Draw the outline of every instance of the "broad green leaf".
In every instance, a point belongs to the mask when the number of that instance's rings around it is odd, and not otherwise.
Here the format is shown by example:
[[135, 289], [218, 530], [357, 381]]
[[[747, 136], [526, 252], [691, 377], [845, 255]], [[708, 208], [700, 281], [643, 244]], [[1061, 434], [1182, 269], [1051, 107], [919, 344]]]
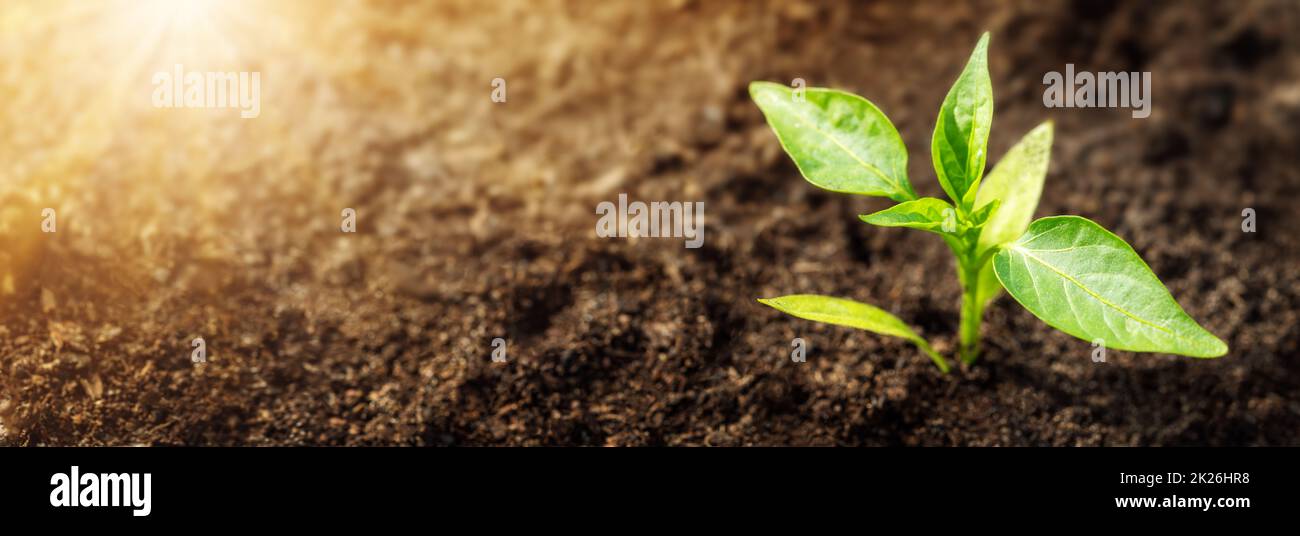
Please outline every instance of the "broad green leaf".
[[941, 199], [926, 197], [897, 204], [889, 208], [872, 214], [859, 216], [861, 220], [870, 224], [886, 227], [907, 227], [939, 233], [951, 233], [957, 231], [957, 217], [952, 205]]
[[873, 306], [852, 300], [816, 295], [789, 295], [770, 299], [758, 299], [759, 302], [796, 317], [819, 322], [856, 328], [880, 334], [903, 338], [913, 343], [933, 360], [944, 373], [948, 372], [948, 366], [945, 360], [931, 348], [929, 344], [902, 321], [892, 314]]
[[[976, 249], [976, 257], [981, 256], [991, 248], [1014, 240], [1022, 235], [1032, 219], [1040, 198], [1048, 167], [1053, 134], [1053, 124], [1049, 121], [1041, 124], [1025, 135], [997, 164], [978, 188], [974, 206], [977, 213], [984, 207], [1001, 201], [1001, 205], [982, 229]], [[988, 263], [980, 270], [977, 291], [977, 298], [981, 304], [986, 304], [1000, 293], [1002, 288], [994, 273], [992, 263]]]
[[1055, 216], [1034, 221], [1022, 237], [998, 250], [992, 261], [996, 275], [1004, 288], [1029, 311], [1050, 325], [1071, 335], [1115, 349], [1178, 354], [1196, 357], [1217, 357], [1227, 353], [1227, 346], [1186, 314], [1146, 264], [1126, 242], [1090, 220], [1076, 216]]
[[818, 187], [836, 192], [887, 197], [900, 202], [916, 198], [906, 174], [907, 151], [895, 127], [877, 107], [862, 97], [832, 89], [806, 88], [801, 99], [788, 87], [768, 82], [753, 82], [749, 87], [751, 96], [762, 112], [784, 148], [807, 181]]
[[998, 163], [979, 187], [974, 206], [976, 210], [1000, 200], [1001, 204], [996, 213], [984, 226], [979, 237], [977, 254], [981, 254], [989, 248], [1015, 240], [1022, 235], [1032, 219], [1040, 198], [1048, 166], [1053, 133], [1053, 124], [1049, 121], [1041, 124], [1025, 135]]
[[993, 115], [993, 95], [987, 63], [987, 51], [989, 35], [986, 31], [980, 38], [963, 71], [950, 90], [941, 107], [932, 140], [932, 158], [940, 184], [953, 202], [964, 210], [969, 210], [973, 203], [986, 162], [986, 148]]

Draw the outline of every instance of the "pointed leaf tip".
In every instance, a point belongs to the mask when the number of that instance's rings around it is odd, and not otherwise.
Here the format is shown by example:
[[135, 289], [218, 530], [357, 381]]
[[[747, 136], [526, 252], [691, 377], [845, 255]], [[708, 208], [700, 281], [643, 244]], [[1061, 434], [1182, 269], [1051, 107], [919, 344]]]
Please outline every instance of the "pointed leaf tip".
[[1223, 356], [1229, 350], [1223, 341], [1203, 328], [1185, 312], [1138, 254], [1126, 242], [1090, 220], [1076, 216], [1056, 216], [1035, 220], [1020, 239], [999, 249], [993, 259], [994, 273], [1007, 292], [1033, 314], [1058, 330], [1087, 341], [1100, 341], [1105, 347], [1129, 351], [1169, 353], [1204, 358]]
[[973, 50], [963, 70], [949, 91], [940, 109], [932, 139], [932, 160], [941, 186], [953, 203], [968, 212], [971, 207], [987, 162], [986, 148], [993, 116], [993, 97], [987, 57], [988, 33], [986, 32]]
[[847, 299], [826, 296], [806, 295], [788, 295], [759, 301], [789, 315], [808, 320], [860, 329], [875, 333], [903, 338], [911, 342], [934, 361], [941, 371], [948, 372], [949, 368], [947, 363], [930, 345], [899, 318], [883, 310], [871, 305]]
[[769, 82], [752, 82], [749, 87], [751, 96], [764, 115], [782, 146], [806, 180], [817, 187], [840, 193], [887, 197], [899, 201], [912, 199], [916, 196], [906, 174], [907, 151], [895, 127], [876, 106], [864, 98], [842, 91], [820, 88], [805, 88], [797, 92], [786, 86]]

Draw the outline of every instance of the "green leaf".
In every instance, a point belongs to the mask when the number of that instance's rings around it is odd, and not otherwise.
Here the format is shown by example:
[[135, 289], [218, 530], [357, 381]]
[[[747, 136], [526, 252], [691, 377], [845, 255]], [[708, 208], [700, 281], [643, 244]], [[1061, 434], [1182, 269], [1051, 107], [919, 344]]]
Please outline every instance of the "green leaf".
[[902, 321], [892, 314], [873, 306], [852, 300], [816, 295], [789, 295], [770, 299], [758, 299], [759, 302], [796, 317], [819, 322], [856, 328], [875, 333], [903, 338], [913, 343], [933, 360], [944, 373], [948, 372], [948, 366], [945, 360], [931, 348], [929, 344]]
[[999, 211], [1000, 201], [995, 199], [990, 203], [984, 205], [976, 209], [971, 213], [970, 220], [970, 224], [974, 227], [981, 228], [989, 222], [991, 216], [995, 214]]
[[752, 82], [749, 87], [751, 96], [762, 112], [784, 148], [807, 181], [818, 187], [835, 192], [887, 197], [900, 202], [916, 198], [906, 174], [907, 151], [895, 127], [877, 107], [862, 97], [836, 90], [807, 87], [801, 100], [789, 87], [769, 82]]
[[993, 264], [991, 261], [984, 264], [979, 271], [976, 290], [976, 298], [982, 309], [986, 305], [1001, 292], [1002, 286], [994, 272]]
[[989, 35], [986, 31], [981, 37], [970, 57], [965, 68], [950, 90], [941, 107], [932, 140], [932, 157], [940, 185], [957, 206], [966, 211], [970, 209], [985, 167], [987, 142], [991, 126], [994, 105], [990, 77], [987, 65], [987, 51]]
[[999, 161], [979, 188], [975, 200], [976, 211], [1000, 200], [1001, 204], [996, 213], [983, 227], [976, 250], [977, 256], [991, 248], [1014, 240], [1022, 235], [1032, 219], [1040, 198], [1048, 166], [1053, 135], [1053, 124], [1049, 121], [1041, 124], [1028, 133]]
[[926, 197], [897, 204], [889, 208], [872, 214], [859, 216], [861, 220], [870, 224], [886, 227], [906, 227], [925, 230], [937, 233], [952, 233], [957, 231], [957, 219], [955, 211], [948, 202], [936, 198]]
[[1012, 296], [1033, 314], [1059, 330], [1088, 341], [1101, 342], [1105, 347], [1131, 351], [1171, 353], [1198, 357], [1219, 357], [1227, 352], [1226, 344], [1203, 328], [1186, 314], [1146, 264], [1126, 242], [1090, 220], [1076, 216], [1055, 216], [1034, 221], [1022, 237], [998, 250], [992, 261], [997, 278]]
[[[975, 254], [978, 259], [990, 249], [1014, 240], [1022, 235], [1030, 222], [1039, 202], [1048, 167], [1053, 136], [1053, 124], [1048, 121], [1039, 125], [1024, 136], [998, 163], [980, 185], [974, 203], [977, 212], [1000, 201], [1001, 205], [981, 230]], [[977, 290], [977, 298], [980, 304], [986, 304], [1000, 293], [1002, 288], [994, 273], [992, 263], [987, 263], [980, 269]]]

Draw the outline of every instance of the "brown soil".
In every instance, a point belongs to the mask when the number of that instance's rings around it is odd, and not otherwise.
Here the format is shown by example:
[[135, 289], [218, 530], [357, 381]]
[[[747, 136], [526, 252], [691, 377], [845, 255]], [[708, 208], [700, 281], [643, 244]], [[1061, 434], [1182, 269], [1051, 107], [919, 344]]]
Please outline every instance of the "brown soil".
[[[69, 14], [38, 1], [0, 17], [1, 119], [0, 247], [0, 444], [820, 445], [1300, 445], [1299, 269], [1297, 190], [1300, 185], [1300, 7], [1288, 0], [1232, 2], [1051, 1], [965, 5], [935, 0], [872, 3], [740, 2], [466, 2], [433, 6], [378, 2], [320, 12], [315, 3], [283, 3], [230, 23], [241, 30], [237, 69], [263, 72], [262, 117], [244, 122], [229, 114], [150, 109], [148, 73], [191, 59], [169, 46], [133, 57], [136, 34], [95, 37], [89, 30], [110, 11]], [[1188, 312], [1231, 345], [1229, 356], [1211, 360], [1110, 351], [1106, 363], [1091, 362], [1092, 345], [1054, 331], [1003, 295], [987, 312], [983, 359], [945, 376], [906, 342], [790, 318], [757, 304], [753, 298], [793, 293], [828, 293], [880, 304], [951, 353], [957, 328], [958, 290], [948, 250], [932, 235], [866, 226], [855, 215], [887, 206], [885, 201], [822, 192], [801, 179], [745, 93], [749, 80], [805, 80], [866, 95], [891, 116], [909, 147], [911, 179], [921, 195], [940, 195], [927, 154], [935, 111], [981, 30], [992, 30], [991, 62], [998, 108], [989, 153], [997, 156], [1042, 119], [1056, 120], [1056, 145], [1039, 215], [1079, 213], [1132, 242]], [[685, 250], [680, 240], [596, 239], [594, 206], [619, 194], [642, 200], [706, 201], [705, 247]], [[1152, 71], [1154, 114], [1139, 121], [1123, 110], [1044, 109], [1041, 76], [1070, 63], [1091, 71]], [[337, 231], [343, 207], [358, 210], [359, 233]], [[58, 208], [58, 233], [39, 232], [42, 207]], [[806, 364], [788, 359], [794, 336], [812, 346]], [[206, 340], [209, 363], [190, 363], [190, 339]], [[508, 103], [492, 104], [490, 80], [507, 79]], [[506, 364], [489, 360], [495, 336], [509, 340]], [[1241, 232], [1241, 211], [1257, 210], [1258, 233]]]

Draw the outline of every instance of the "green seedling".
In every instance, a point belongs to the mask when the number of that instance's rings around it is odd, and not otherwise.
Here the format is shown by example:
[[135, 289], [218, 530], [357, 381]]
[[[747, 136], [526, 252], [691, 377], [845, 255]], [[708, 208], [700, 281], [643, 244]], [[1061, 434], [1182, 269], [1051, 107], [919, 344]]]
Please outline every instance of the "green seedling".
[[[987, 63], [988, 33], [981, 37], [965, 67], [942, 103], [932, 139], [931, 154], [938, 181], [949, 200], [916, 196], [906, 173], [907, 151], [895, 127], [880, 109], [864, 98], [834, 89], [809, 88], [798, 91], [775, 83], [753, 82], [749, 92], [806, 181], [834, 192], [891, 198], [897, 205], [860, 218], [876, 226], [912, 228], [939, 234], [954, 254], [962, 293], [959, 334], [961, 360], [970, 364], [978, 357], [983, 310], [1003, 289], [1035, 316], [1067, 334], [1113, 349], [1176, 354], [1205, 358], [1223, 356], [1228, 346], [1189, 317], [1130, 245], [1093, 221], [1077, 216], [1053, 216], [1032, 221], [1046, 176], [1053, 133], [1052, 122], [1045, 122], [1027, 133], [985, 177], [986, 151], [994, 105]], [[915, 344], [945, 372], [950, 369], [944, 358], [900, 319], [874, 306], [845, 299], [814, 295], [790, 295], [758, 301], [796, 317], [904, 338]]]

